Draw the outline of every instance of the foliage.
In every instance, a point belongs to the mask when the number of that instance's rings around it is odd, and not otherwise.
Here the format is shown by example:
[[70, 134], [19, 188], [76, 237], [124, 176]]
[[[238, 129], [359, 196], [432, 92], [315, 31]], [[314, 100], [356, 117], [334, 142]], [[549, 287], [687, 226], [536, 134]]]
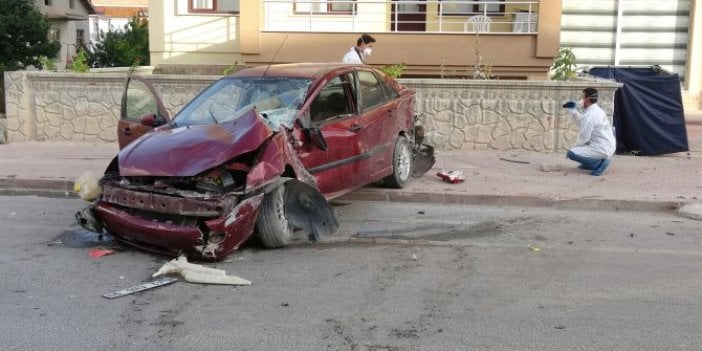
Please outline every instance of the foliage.
[[89, 65], [93, 67], [128, 67], [133, 70], [140, 65], [149, 65], [149, 59], [148, 22], [135, 16], [130, 19], [128, 23], [120, 30], [111, 30], [107, 32], [100, 31], [98, 44], [91, 45], [88, 49], [87, 56]]
[[552, 80], [561, 81], [568, 80], [576, 76], [575, 70], [576, 62], [576, 57], [571, 48], [560, 48], [557, 55], [554, 59], [554, 63], [551, 67]]
[[481, 46], [480, 37], [479, 33], [476, 33], [476, 38], [474, 46], [475, 61], [472, 74], [468, 73], [468, 78], [486, 80], [491, 78], [492, 68], [491, 64], [485, 65], [482, 63]]
[[44, 70], [56, 72], [57, 70], [54, 60], [43, 55], [42, 55], [38, 57], [39, 63], [41, 65], [41, 69]]
[[88, 72], [90, 67], [89, 68], [86, 51], [81, 48], [75, 56], [74, 56], [72, 61], [67, 65], [66, 69], [76, 72]]
[[238, 65], [238, 61], [235, 61], [235, 63], [229, 66], [223, 71], [223, 75], [229, 75], [241, 69], [242, 68]]
[[391, 77], [396, 79], [401, 77], [402, 74], [406, 67], [404, 63], [399, 63], [401, 64], [388, 65], [381, 68], [381, 71], [385, 73]]
[[25, 68], [30, 65], [39, 66], [39, 56], [56, 57], [60, 49], [60, 43], [49, 41], [48, 34], [51, 25], [48, 20], [35, 6], [33, 0], [0, 0], [0, 72], [17, 70]]

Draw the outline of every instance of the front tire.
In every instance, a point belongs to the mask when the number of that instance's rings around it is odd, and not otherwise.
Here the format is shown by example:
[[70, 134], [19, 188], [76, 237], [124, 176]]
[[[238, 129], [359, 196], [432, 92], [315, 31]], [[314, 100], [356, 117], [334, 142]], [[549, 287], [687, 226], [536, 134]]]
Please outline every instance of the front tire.
[[294, 228], [288, 219], [285, 212], [285, 185], [281, 185], [266, 195], [262, 201], [257, 219], [257, 234], [265, 246], [269, 248], [278, 248], [287, 246], [292, 242]]
[[404, 188], [409, 181], [412, 165], [412, 150], [409, 142], [405, 136], [398, 136], [394, 148], [392, 163], [393, 173], [383, 179], [385, 186], [392, 188]]

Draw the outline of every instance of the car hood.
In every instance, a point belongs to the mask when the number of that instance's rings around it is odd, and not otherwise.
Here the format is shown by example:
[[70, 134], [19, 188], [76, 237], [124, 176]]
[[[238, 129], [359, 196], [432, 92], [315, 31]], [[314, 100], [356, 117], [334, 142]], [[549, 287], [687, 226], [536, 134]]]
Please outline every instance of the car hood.
[[121, 150], [118, 157], [119, 163], [119, 172], [123, 176], [193, 176], [219, 165], [241, 154], [255, 150], [267, 139], [272, 135], [272, 131], [256, 111], [252, 109], [242, 116], [233, 121], [220, 124], [198, 125], [174, 128], [166, 127], [157, 129], [136, 140]]

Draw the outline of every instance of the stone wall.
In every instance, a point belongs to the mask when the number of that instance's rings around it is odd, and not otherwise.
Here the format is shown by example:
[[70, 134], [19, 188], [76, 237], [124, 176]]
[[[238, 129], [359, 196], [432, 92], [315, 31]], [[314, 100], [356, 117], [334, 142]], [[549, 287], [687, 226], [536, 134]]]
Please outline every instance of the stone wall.
[[[14, 142], [34, 140], [107, 142], [116, 142], [116, 129], [120, 114], [121, 100], [128, 73], [61, 73], [34, 71], [29, 72], [28, 71], [5, 72], [6, 102], [6, 125], [0, 124], [0, 128], [4, 128], [7, 142]], [[172, 115], [201, 90], [220, 77], [216, 76], [200, 76], [148, 75], [149, 79], [164, 98], [164, 103]]]
[[416, 109], [420, 120], [425, 126], [428, 140], [440, 150], [466, 149], [471, 150], [502, 150], [519, 149], [544, 152], [564, 150], [570, 147], [577, 135], [577, 127], [573, 125], [562, 105], [567, 100], [579, 101], [583, 89], [590, 86], [596, 87], [599, 91], [599, 104], [608, 115], [612, 117], [614, 92], [620, 84], [615, 82], [586, 80], [567, 82], [480, 80], [406, 79], [400, 81], [405, 85], [416, 90], [418, 94]]
[[[544, 152], [562, 151], [570, 145], [578, 132], [560, 105], [567, 100], [578, 100], [582, 90], [589, 85], [600, 89], [600, 104], [610, 116], [613, 110], [613, 96], [618, 84], [607, 81], [585, 81], [573, 82], [423, 79], [400, 79], [401, 83], [416, 90], [418, 94], [416, 110], [420, 123], [426, 127], [428, 141], [439, 150], [473, 149], [495, 149], [500, 150], [521, 149]], [[64, 73], [19, 71], [5, 73], [6, 103], [6, 119], [0, 122], [0, 142], [16, 142], [34, 140], [109, 142], [116, 142], [116, 127], [120, 114], [120, 104], [127, 73]], [[201, 90], [220, 76], [158, 75], [147, 75], [164, 99], [166, 106], [172, 115]]]

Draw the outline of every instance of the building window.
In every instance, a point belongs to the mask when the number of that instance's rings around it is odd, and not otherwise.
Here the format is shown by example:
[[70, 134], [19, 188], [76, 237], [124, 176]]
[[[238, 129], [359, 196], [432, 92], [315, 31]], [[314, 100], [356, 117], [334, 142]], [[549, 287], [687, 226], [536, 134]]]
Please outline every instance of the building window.
[[295, 0], [294, 5], [294, 13], [310, 13], [333, 14], [348, 14], [355, 13], [355, 0]]
[[44, 0], [45, 5], [47, 6], [51, 6], [52, 4], [52, 0]]
[[57, 28], [50, 28], [48, 35], [48, 37], [49, 41], [56, 42], [60, 42], [60, 30]]
[[69, 0], [69, 7], [70, 9], [74, 9], [75, 6], [74, 1], [75, 0]]
[[[48, 34], [48, 40], [52, 42], [60, 42], [60, 30], [57, 28], [50, 28]], [[60, 51], [59, 51], [54, 58], [58, 58], [59, 56]]]
[[188, 0], [189, 12], [194, 13], [239, 13], [239, 0]]
[[444, 3], [440, 3], [440, 10], [443, 15], [457, 15], [468, 16], [484, 14], [496, 16], [497, 15], [504, 15], [505, 9], [504, 0], [496, 0], [501, 2], [497, 4], [495, 0], [490, 1], [462, 0], [452, 0]]
[[76, 31], [76, 47], [79, 49], [84, 47], [85, 43], [84, 35], [84, 31], [83, 29], [79, 29], [77, 30]]

